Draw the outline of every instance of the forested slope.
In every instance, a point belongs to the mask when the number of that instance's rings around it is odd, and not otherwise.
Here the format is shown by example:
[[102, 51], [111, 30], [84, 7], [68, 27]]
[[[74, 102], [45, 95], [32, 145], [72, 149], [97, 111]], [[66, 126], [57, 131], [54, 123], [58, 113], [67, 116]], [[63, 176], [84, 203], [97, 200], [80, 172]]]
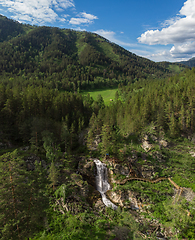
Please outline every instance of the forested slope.
[[[1, 79], [8, 79], [13, 76], [16, 81], [25, 84], [29, 83], [29, 78], [33, 79], [34, 83], [41, 84], [48, 87], [68, 90], [72, 90], [110, 86], [116, 86], [120, 83], [126, 84], [137, 79], [146, 79], [152, 76], [152, 78], [161, 77], [175, 73], [169, 66], [173, 64], [156, 63], [144, 58], [139, 57], [98, 35], [92, 33], [75, 31], [68, 29], [64, 29], [45, 27], [33, 27], [29, 25], [20, 24], [1, 16], [0, 21], [1, 38], [0, 49], [0, 75]], [[180, 69], [184, 68], [181, 65], [177, 65]]]
[[195, 58], [193, 58], [189, 59], [190, 60], [180, 62], [180, 63], [190, 67], [195, 67]]
[[[156, 239], [159, 231], [164, 238], [166, 229], [170, 238], [195, 239], [195, 215], [193, 193], [195, 186], [194, 146], [195, 118], [195, 70], [187, 69], [175, 76], [170, 76], [175, 72], [181, 72], [182, 65], [166, 63], [156, 63], [133, 54], [95, 34], [64, 29], [23, 25], [0, 16], [1, 37], [0, 50], [0, 239], [7, 239], [96, 239]], [[123, 195], [125, 202], [124, 207], [114, 211], [104, 206], [100, 199], [100, 195], [95, 189], [95, 167], [93, 161], [98, 158], [107, 163], [111, 174], [118, 178], [114, 185], [114, 194]], [[83, 96], [79, 93], [79, 89], [119, 86], [114, 99], [106, 107], [100, 94], [95, 102], [89, 95]], [[173, 188], [167, 181], [154, 183], [158, 179], [172, 178], [175, 184], [192, 192], [190, 201], [176, 193], [177, 199], [173, 202], [174, 192]], [[131, 207], [129, 193], [146, 206], [141, 213]], [[136, 179], [148, 179], [152, 180], [145, 182], [137, 182]], [[148, 148], [143, 148], [144, 141], [148, 143]], [[105, 154], [109, 154], [109, 159], [105, 159]], [[125, 184], [117, 186], [118, 181]], [[126, 175], [121, 174], [126, 168]]]
[[[195, 74], [195, 69], [190, 70], [186, 70], [182, 73], [166, 79], [149, 81], [145, 80], [136, 82], [127, 86], [120, 88], [117, 94], [117, 101], [104, 109], [105, 110], [100, 111], [97, 117], [98, 124], [107, 124], [117, 129], [119, 128], [121, 133], [124, 135], [134, 134], [142, 131], [142, 129], [153, 123], [158, 127], [159, 131], [162, 130], [172, 137], [177, 137], [183, 135], [181, 134], [188, 135], [193, 134], [195, 130], [195, 114], [194, 110], [195, 104], [194, 98], [195, 92], [195, 84], [194, 80]], [[100, 130], [100, 125], [96, 128]], [[96, 123], [94, 120], [94, 127]], [[102, 121], [98, 121], [99, 118]]]

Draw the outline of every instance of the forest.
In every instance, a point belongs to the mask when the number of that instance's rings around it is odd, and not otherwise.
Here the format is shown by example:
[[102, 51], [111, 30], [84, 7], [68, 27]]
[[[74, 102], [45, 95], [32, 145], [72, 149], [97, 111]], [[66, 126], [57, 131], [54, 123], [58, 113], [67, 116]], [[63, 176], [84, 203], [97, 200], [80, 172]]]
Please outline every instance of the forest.
[[[0, 239], [34, 239], [111, 239], [155, 239], [159, 238], [174, 239], [195, 239], [195, 167], [194, 163], [195, 123], [195, 69], [190, 69], [180, 64], [158, 63], [139, 57], [121, 48], [96, 34], [85, 32], [77, 32], [72, 30], [24, 25], [0, 16], [0, 28], [2, 32], [0, 39], [0, 232]], [[93, 161], [96, 157], [107, 164], [109, 175], [117, 180], [111, 184], [113, 189], [108, 195], [123, 193], [125, 200], [116, 210], [101, 205], [100, 194], [96, 191], [94, 181], [95, 167]], [[100, 94], [95, 101], [90, 95], [81, 95], [82, 90], [102, 88], [117, 88], [114, 99], [107, 105]], [[126, 198], [127, 192], [132, 194], [144, 206], [140, 210], [131, 208], [130, 198]], [[176, 187], [189, 195], [175, 194], [176, 190], [169, 181], [149, 182], [160, 178], [173, 180]], [[128, 178], [118, 168], [128, 169]], [[151, 180], [146, 182], [130, 180], [132, 178]], [[147, 141], [148, 149], [142, 147]], [[150, 174], [148, 169], [152, 169]]]

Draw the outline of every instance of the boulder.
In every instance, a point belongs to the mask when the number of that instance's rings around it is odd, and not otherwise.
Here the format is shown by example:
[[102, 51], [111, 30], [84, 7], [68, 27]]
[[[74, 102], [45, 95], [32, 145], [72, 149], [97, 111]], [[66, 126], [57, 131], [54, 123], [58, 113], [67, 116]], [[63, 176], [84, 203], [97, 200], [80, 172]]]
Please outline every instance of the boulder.
[[149, 152], [153, 147], [154, 146], [147, 141], [145, 139], [142, 143], [141, 147], [147, 152]]
[[107, 195], [112, 202], [121, 206], [122, 208], [124, 205], [123, 203], [125, 199], [126, 199], [125, 194], [124, 192], [119, 190], [120, 191], [109, 191], [108, 190]]
[[167, 147], [168, 146], [168, 142], [165, 140], [161, 139], [159, 142], [159, 145], [162, 147]]

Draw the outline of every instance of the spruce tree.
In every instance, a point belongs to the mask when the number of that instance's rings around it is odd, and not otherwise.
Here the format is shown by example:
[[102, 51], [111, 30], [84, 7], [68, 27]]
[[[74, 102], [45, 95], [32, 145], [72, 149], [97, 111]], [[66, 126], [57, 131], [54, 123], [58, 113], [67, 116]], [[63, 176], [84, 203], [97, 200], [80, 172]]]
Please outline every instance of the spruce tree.
[[22, 234], [26, 231], [26, 223], [27, 217], [28, 207], [30, 196], [29, 194], [30, 190], [28, 183], [29, 183], [29, 178], [28, 180], [26, 169], [25, 170], [26, 165], [23, 159], [19, 157], [16, 150], [14, 152], [10, 152], [5, 154], [0, 157], [0, 239], [20, 239]]

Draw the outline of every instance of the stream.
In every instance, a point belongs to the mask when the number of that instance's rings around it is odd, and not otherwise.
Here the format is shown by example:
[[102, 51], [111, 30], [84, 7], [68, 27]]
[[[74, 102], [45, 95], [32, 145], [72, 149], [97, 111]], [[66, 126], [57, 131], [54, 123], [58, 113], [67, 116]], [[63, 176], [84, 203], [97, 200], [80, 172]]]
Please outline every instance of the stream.
[[117, 210], [117, 206], [114, 204], [108, 199], [107, 198], [105, 193], [109, 190], [111, 189], [111, 187], [108, 181], [108, 177], [106, 164], [102, 163], [99, 159], [95, 159], [94, 162], [96, 164], [97, 170], [96, 181], [96, 185], [97, 189], [100, 193], [101, 194], [103, 203], [108, 207], [110, 207], [115, 210], [116, 208]]

